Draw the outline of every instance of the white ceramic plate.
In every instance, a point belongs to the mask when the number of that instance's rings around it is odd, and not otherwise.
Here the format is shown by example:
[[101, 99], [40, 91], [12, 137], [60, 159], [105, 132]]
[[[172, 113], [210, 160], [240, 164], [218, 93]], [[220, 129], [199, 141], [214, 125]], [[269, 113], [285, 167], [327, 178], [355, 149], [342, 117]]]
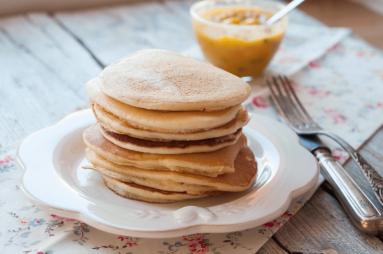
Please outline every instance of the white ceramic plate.
[[250, 190], [243, 193], [231, 194], [191, 201], [168, 204], [151, 204], [122, 198], [105, 187], [98, 173], [81, 167], [88, 162], [84, 159], [84, 144], [82, 140], [82, 131], [95, 121], [90, 110], [84, 110], [69, 115], [56, 124], [35, 133], [26, 138], [19, 147], [18, 158], [25, 171], [23, 179], [23, 190], [33, 200], [56, 214], [80, 220], [102, 230], [112, 233], [139, 237], [158, 238], [174, 237], [187, 234], [200, 233], [227, 232], [248, 229], [265, 223], [281, 215], [288, 207], [292, 200], [314, 188], [318, 180], [318, 167], [315, 158], [299, 144], [297, 136], [285, 126], [271, 119], [253, 114], [250, 122], [244, 130], [248, 138], [249, 144], [257, 159], [259, 171], [256, 182]]

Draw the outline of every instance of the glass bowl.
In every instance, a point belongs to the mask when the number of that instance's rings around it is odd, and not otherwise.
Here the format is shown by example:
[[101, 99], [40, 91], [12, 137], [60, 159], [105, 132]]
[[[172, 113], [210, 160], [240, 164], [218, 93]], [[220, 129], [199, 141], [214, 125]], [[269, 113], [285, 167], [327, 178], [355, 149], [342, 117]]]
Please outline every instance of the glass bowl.
[[259, 76], [265, 69], [277, 50], [284, 36], [287, 26], [287, 16], [270, 26], [263, 23], [254, 25], [242, 24], [235, 24], [213, 21], [205, 16], [211, 11], [237, 8], [246, 9], [258, 9], [262, 12], [272, 15], [285, 6], [280, 3], [267, 0], [205, 0], [193, 4], [190, 10], [194, 33], [205, 57], [213, 64], [240, 77], [250, 76], [255, 77]]

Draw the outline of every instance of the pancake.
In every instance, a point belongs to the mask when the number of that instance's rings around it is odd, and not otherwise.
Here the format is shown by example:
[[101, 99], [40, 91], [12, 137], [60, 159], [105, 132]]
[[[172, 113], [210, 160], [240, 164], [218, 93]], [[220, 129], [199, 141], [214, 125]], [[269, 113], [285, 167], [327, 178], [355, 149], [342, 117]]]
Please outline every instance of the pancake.
[[176, 172], [153, 170], [144, 170], [129, 166], [120, 166], [109, 161], [101, 157], [89, 149], [85, 152], [87, 158], [96, 170], [104, 171], [112, 171], [128, 177], [134, 177], [153, 180], [151, 181], [162, 181], [165, 185], [167, 181], [171, 181], [191, 185], [200, 185], [210, 187], [218, 191], [237, 192], [246, 190], [253, 184], [257, 171], [257, 165], [253, 154], [248, 147], [243, 147], [239, 153], [235, 161], [235, 172], [225, 174], [215, 177], [210, 177]]
[[109, 177], [104, 176], [103, 178], [106, 186], [113, 191], [119, 195], [127, 198], [149, 202], [154, 203], [168, 203], [173, 202], [193, 199], [205, 197], [209, 195], [213, 195], [215, 193], [208, 193], [196, 195], [193, 195], [185, 193], [174, 192], [162, 191], [142, 186], [132, 183], [125, 183]]
[[85, 130], [83, 134], [83, 140], [87, 147], [95, 152], [99, 155], [116, 164], [124, 166], [131, 166], [144, 169], [149, 169], [166, 170], [203, 175], [214, 176], [221, 174], [234, 172], [234, 162], [240, 150], [246, 143], [246, 139], [243, 134], [236, 143], [232, 145], [216, 151], [207, 153], [177, 154], [163, 155], [143, 153], [121, 148], [121, 147], [115, 145], [103, 137], [97, 125], [93, 125]]
[[233, 120], [236, 116], [241, 107], [239, 104], [233, 106], [219, 111], [209, 112], [192, 111], [188, 112], [182, 112], [160, 111], [150, 110], [133, 107], [118, 101], [106, 95], [100, 91], [99, 87], [100, 79], [93, 79], [87, 83], [87, 92], [93, 104], [97, 104], [107, 111], [127, 122], [131, 125], [137, 128], [147, 130], [158, 132], [173, 133], [187, 133], [210, 129], [221, 126]]
[[188, 194], [197, 195], [205, 193], [215, 189], [208, 186], [181, 183], [173, 181], [166, 179], [161, 180], [155, 179], [151, 179], [123, 174], [115, 171], [104, 168], [95, 168], [87, 166], [86, 168], [96, 170], [104, 176], [110, 177], [119, 181], [127, 183], [132, 183], [156, 189], [165, 191], [178, 192], [183, 192]]
[[237, 142], [237, 141], [241, 135], [241, 129], [232, 134], [221, 137], [203, 140], [183, 141], [153, 141], [140, 139], [121, 134], [111, 132], [104, 129], [100, 125], [100, 130], [103, 136], [108, 140], [119, 147], [131, 150], [145, 153], [160, 154], [178, 154], [199, 153], [215, 151], [231, 145]]
[[246, 110], [242, 108], [240, 110], [234, 119], [226, 124], [209, 130], [187, 133], [167, 133], [151, 131], [136, 128], [125, 121], [110, 113], [106, 111], [101, 107], [97, 104], [93, 104], [93, 110], [95, 115], [99, 123], [106, 129], [112, 132], [123, 134], [142, 139], [155, 140], [182, 140], [186, 141], [191, 140], [201, 140], [205, 139], [218, 137], [227, 135], [235, 132], [239, 129], [243, 127], [248, 121], [248, 115]]
[[228, 108], [242, 103], [250, 94], [250, 86], [244, 81], [238, 77], [208, 63], [196, 60], [192, 58], [183, 56], [171, 51], [155, 49], [148, 49], [139, 51], [131, 56], [110, 65], [103, 70], [100, 75], [102, 91], [111, 97], [122, 102], [136, 107], [154, 110], [181, 111], [213, 111]]

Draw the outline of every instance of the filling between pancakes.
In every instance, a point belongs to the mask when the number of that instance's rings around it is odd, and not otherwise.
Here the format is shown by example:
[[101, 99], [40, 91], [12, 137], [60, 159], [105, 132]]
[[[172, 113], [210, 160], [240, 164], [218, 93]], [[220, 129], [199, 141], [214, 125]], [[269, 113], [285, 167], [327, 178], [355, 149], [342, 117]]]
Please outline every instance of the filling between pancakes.
[[241, 132], [242, 129], [238, 129], [235, 133], [220, 137], [201, 140], [181, 141], [176, 140], [168, 141], [154, 141], [141, 139], [133, 137], [123, 134], [115, 133], [105, 129], [104, 127], [100, 126], [102, 128], [103, 132], [117, 140], [123, 142], [134, 144], [139, 146], [150, 147], [159, 147], [180, 148], [184, 148], [190, 146], [197, 146], [201, 145], [214, 146], [221, 144], [235, 141], [238, 136]]

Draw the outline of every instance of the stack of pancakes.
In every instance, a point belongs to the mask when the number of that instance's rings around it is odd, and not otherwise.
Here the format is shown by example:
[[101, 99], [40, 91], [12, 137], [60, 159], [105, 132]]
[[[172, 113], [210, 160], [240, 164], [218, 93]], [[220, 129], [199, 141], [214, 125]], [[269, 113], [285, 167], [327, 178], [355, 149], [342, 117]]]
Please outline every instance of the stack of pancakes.
[[170, 202], [198, 198], [225, 192], [237, 192], [246, 190], [251, 186], [255, 178], [257, 169], [253, 154], [246, 144], [246, 138], [242, 132], [242, 127], [248, 122], [248, 114], [241, 104], [248, 96], [250, 91], [248, 84], [239, 78], [211, 65], [164, 50], [144, 50], [105, 68], [98, 77], [87, 83], [87, 89], [97, 124], [86, 129], [83, 136], [87, 148], [86, 155], [91, 164], [91, 168], [101, 173], [105, 183], [110, 189], [122, 196], [150, 202]]

